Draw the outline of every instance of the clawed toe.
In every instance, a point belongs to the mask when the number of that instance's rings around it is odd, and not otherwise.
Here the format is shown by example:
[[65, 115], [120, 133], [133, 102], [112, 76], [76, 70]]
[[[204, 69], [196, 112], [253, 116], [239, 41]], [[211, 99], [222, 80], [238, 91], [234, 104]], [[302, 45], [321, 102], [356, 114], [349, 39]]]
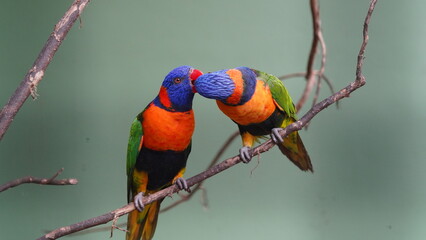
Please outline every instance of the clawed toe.
[[250, 147], [246, 146], [245, 146], [241, 148], [240, 149], [240, 157], [243, 163], [249, 163], [252, 157], [252, 149]]
[[183, 178], [178, 178], [175, 183], [178, 187], [180, 190], [184, 190], [188, 192], [190, 192], [190, 188], [188, 186], [187, 181]]
[[143, 212], [144, 207], [145, 207], [143, 203], [143, 192], [139, 192], [134, 198], [134, 204], [136, 209], [141, 212], [142, 210]]
[[271, 131], [271, 138], [273, 142], [274, 140], [274, 143], [279, 144], [283, 142], [284, 141], [279, 132], [281, 132], [279, 131], [283, 129], [281, 128], [273, 128]]

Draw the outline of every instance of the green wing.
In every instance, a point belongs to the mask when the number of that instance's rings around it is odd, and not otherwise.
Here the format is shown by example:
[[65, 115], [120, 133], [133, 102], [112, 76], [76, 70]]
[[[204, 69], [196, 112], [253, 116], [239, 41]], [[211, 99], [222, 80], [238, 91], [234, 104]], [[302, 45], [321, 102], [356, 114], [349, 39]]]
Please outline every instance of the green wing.
[[134, 120], [131, 126], [130, 130], [130, 134], [128, 143], [127, 156], [127, 162], [126, 166], [127, 178], [127, 183], [128, 201], [132, 200], [131, 199], [131, 193], [133, 178], [133, 170], [139, 153], [139, 149], [143, 134], [142, 121], [142, 114], [141, 112]]
[[296, 114], [296, 110], [290, 95], [284, 85], [283, 82], [276, 77], [270, 74], [260, 71], [253, 69], [252, 69], [255, 73], [257, 76], [257, 78], [265, 82], [269, 87], [273, 98], [278, 105], [278, 107], [282, 109], [289, 116], [295, 119], [297, 119]]

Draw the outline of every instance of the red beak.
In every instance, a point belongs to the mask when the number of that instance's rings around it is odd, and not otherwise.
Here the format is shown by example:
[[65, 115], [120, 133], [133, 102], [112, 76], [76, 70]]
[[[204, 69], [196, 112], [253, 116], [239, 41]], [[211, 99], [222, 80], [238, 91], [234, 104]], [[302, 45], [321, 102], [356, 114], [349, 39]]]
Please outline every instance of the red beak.
[[192, 88], [192, 90], [195, 94], [197, 92], [195, 88], [194, 84], [193, 84], [196, 79], [203, 74], [200, 70], [196, 69], [193, 69], [192, 72], [189, 77], [190, 79], [191, 84]]

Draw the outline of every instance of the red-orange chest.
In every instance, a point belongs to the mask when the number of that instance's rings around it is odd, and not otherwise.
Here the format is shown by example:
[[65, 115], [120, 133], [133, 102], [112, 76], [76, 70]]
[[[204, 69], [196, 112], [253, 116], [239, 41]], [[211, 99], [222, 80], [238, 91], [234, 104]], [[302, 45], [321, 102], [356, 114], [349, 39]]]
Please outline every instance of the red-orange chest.
[[143, 112], [143, 120], [142, 124], [143, 128], [143, 146], [153, 150], [162, 151], [169, 150], [178, 151], [182, 151], [186, 149], [190, 143], [195, 125], [194, 114], [192, 110], [185, 112], [169, 112], [152, 104]]
[[225, 104], [220, 101], [217, 101], [217, 105], [223, 113], [229, 117], [234, 121], [241, 125], [247, 125], [256, 123], [260, 123], [267, 119], [275, 110], [276, 107], [269, 88], [263, 81], [259, 80], [257, 82], [255, 91], [251, 99], [242, 105], [234, 106], [230, 106]]

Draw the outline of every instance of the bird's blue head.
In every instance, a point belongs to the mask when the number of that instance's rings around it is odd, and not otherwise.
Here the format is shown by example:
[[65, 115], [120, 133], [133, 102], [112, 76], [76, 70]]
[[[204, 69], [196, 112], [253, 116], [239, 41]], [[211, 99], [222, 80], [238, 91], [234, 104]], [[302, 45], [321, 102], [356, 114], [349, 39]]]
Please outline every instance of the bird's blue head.
[[181, 66], [172, 70], [165, 78], [160, 89], [160, 91], [157, 97], [153, 103], [160, 107], [170, 111], [188, 111], [192, 109], [192, 101], [195, 93], [195, 89], [192, 83], [195, 80], [202, 74], [202, 72], [189, 66]]
[[228, 105], [241, 105], [250, 100], [254, 92], [256, 84], [256, 75], [250, 68], [244, 67], [237, 67], [239, 68], [222, 70], [201, 75], [194, 83], [196, 91], [201, 95], [207, 98], [219, 100]]

